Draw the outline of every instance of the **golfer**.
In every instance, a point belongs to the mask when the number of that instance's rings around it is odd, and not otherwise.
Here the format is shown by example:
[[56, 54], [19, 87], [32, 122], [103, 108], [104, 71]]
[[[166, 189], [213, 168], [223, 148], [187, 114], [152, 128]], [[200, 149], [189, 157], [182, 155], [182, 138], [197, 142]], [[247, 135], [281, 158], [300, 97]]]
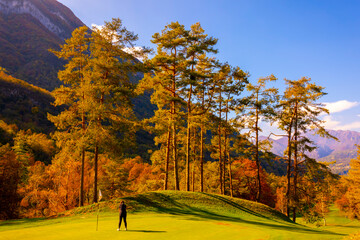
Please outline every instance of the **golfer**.
[[124, 202], [125, 201], [121, 201], [121, 203], [119, 207], [119, 211], [120, 217], [117, 231], [121, 231], [120, 230], [122, 219], [124, 219], [125, 229], [127, 232], [127, 224], [126, 217], [127, 213], [126, 210], [126, 206]]

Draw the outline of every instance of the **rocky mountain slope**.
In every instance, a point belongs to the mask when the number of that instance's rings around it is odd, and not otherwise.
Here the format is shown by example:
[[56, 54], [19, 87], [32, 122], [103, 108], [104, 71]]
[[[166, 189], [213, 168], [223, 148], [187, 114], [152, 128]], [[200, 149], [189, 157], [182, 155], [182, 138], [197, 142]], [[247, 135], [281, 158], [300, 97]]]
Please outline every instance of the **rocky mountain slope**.
[[58, 49], [65, 39], [70, 37], [73, 30], [78, 27], [84, 25], [68, 8], [55, 0], [0, 0], [0, 66], [6, 68], [12, 76], [26, 81], [27, 82], [46, 89], [51, 90], [58, 86], [57, 72], [65, 64], [47, 50], [50, 49]]

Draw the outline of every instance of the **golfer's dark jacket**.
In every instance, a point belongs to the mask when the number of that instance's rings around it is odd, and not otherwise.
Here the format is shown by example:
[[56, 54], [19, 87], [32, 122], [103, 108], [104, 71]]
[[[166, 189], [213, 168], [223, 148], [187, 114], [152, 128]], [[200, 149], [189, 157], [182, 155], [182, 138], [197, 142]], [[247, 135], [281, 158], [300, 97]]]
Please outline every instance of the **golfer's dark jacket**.
[[124, 204], [120, 204], [119, 208], [120, 210], [120, 215], [126, 215], [126, 205]]

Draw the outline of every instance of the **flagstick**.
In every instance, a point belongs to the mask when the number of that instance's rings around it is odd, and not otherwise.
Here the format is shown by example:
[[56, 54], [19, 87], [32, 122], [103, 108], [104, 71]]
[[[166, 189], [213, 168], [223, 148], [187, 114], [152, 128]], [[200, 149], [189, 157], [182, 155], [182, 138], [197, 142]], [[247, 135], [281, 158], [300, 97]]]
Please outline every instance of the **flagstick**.
[[97, 216], [97, 220], [96, 231], [98, 231], [98, 224], [99, 210], [99, 203], [97, 203], [98, 207]]
[[97, 216], [97, 220], [96, 231], [98, 231], [98, 224], [99, 210], [99, 205], [102, 198], [102, 194], [100, 188], [99, 190], [98, 201], [97, 205], [98, 207]]

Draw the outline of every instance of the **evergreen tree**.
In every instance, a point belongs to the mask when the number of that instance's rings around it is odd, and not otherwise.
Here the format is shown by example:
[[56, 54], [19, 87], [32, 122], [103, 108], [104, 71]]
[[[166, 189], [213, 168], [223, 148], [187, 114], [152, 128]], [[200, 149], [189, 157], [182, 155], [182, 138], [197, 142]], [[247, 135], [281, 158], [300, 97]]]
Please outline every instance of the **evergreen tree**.
[[[94, 191], [93, 202], [97, 202], [98, 198], [97, 182], [99, 148], [111, 150], [107, 146], [116, 146], [117, 154], [121, 153], [122, 148], [127, 147], [134, 142], [134, 118], [131, 100], [134, 96], [134, 90], [135, 86], [130, 81], [137, 73], [142, 71], [142, 64], [134, 57], [142, 57], [148, 50], [144, 48], [135, 51], [134, 44], [139, 37], [126, 29], [122, 24], [121, 19], [112, 19], [112, 22], [107, 22], [100, 28], [94, 28], [92, 34], [90, 48], [90, 65], [91, 71], [87, 71], [91, 80], [91, 99], [88, 110], [91, 114], [89, 125], [89, 131], [92, 136], [94, 148]], [[124, 49], [133, 49], [131, 54], [127, 53]], [[119, 135], [121, 139], [114, 137]]]
[[[226, 138], [227, 134], [225, 130], [228, 123], [227, 115], [230, 110], [234, 110], [235, 107], [238, 107], [240, 102], [244, 102], [239, 98], [241, 92], [244, 90], [245, 86], [248, 82], [247, 78], [248, 74], [244, 72], [238, 67], [232, 67], [227, 63], [222, 65], [217, 73], [214, 78], [214, 106], [212, 109], [214, 116], [216, 116], [217, 133], [216, 134], [217, 139], [216, 156], [219, 160], [219, 185], [221, 194], [225, 194], [225, 185], [226, 157], [227, 153], [224, 154], [223, 149], [224, 144], [227, 142]], [[225, 119], [224, 121], [223, 114], [225, 112]]]
[[183, 110], [182, 105], [183, 101], [180, 96], [180, 90], [185, 71], [187, 67], [186, 54], [186, 48], [188, 41], [188, 37], [189, 31], [185, 30], [185, 27], [177, 22], [173, 22], [164, 27], [161, 33], [154, 33], [152, 43], [157, 44], [157, 51], [155, 56], [146, 63], [152, 70], [152, 72], [147, 73], [141, 81], [139, 89], [152, 89], [153, 91], [151, 98], [152, 103], [156, 104], [158, 109], [155, 111], [155, 115], [151, 121], [155, 124], [155, 128], [166, 130], [166, 134], [167, 138], [165, 142], [166, 144], [165, 174], [164, 189], [168, 189], [168, 168], [172, 151], [172, 159], [174, 167], [174, 189], [179, 190], [178, 148], [178, 135], [181, 119], [180, 115]]
[[246, 115], [247, 127], [250, 131], [249, 134], [255, 134], [255, 151], [255, 159], [257, 170], [257, 184], [258, 190], [256, 200], [259, 202], [261, 199], [260, 158], [259, 160], [260, 147], [259, 134], [262, 131], [260, 127], [260, 121], [269, 121], [275, 117], [275, 105], [277, 105], [278, 99], [278, 90], [275, 88], [267, 88], [266, 83], [277, 79], [272, 75], [267, 77], [258, 79], [257, 85], [249, 84], [247, 85], [247, 89], [251, 94], [248, 98]]
[[188, 41], [186, 47], [186, 57], [188, 66], [180, 84], [182, 85], [180, 96], [186, 101], [187, 120], [186, 148], [186, 191], [190, 191], [190, 165], [191, 133], [191, 129], [193, 128], [194, 106], [196, 104], [195, 93], [199, 90], [201, 82], [200, 78], [203, 78], [205, 73], [200, 72], [201, 68], [196, 67], [199, 64], [205, 64], [204, 61], [207, 60], [206, 54], [210, 53], [214, 53], [218, 52], [212, 47], [217, 43], [217, 39], [212, 38], [207, 36], [199, 23], [197, 23], [192, 25], [188, 35], [187, 34]]
[[[299, 164], [305, 163], [309, 164], [315, 161], [307, 156], [306, 154], [316, 148], [310, 140], [300, 134], [306, 133], [310, 129], [314, 129], [314, 133], [324, 137], [333, 137], [323, 128], [321, 120], [317, 117], [322, 113], [328, 113], [328, 110], [320, 103], [316, 101], [327, 93], [322, 92], [324, 88], [311, 82], [311, 79], [304, 77], [295, 81], [284, 79], [287, 86], [283, 98], [280, 103], [282, 107], [282, 111], [278, 118], [280, 128], [287, 132], [288, 140], [288, 155], [287, 190], [287, 215], [290, 216], [290, 199], [293, 199], [293, 204], [292, 208], [293, 212], [293, 221], [296, 222], [297, 203], [299, 202], [298, 189], [298, 180]], [[293, 156], [293, 181], [292, 196], [291, 193], [291, 185], [290, 181], [291, 171], [291, 165], [292, 154]]]
[[49, 120], [61, 131], [56, 132], [54, 137], [57, 138], [59, 145], [68, 143], [65, 139], [77, 139], [76, 143], [79, 149], [81, 149], [81, 174], [79, 198], [79, 206], [83, 206], [84, 202], [84, 176], [85, 154], [85, 150], [88, 145], [87, 135], [86, 132], [88, 125], [87, 113], [88, 107], [89, 79], [85, 77], [89, 66], [89, 52], [88, 45], [89, 41], [88, 32], [88, 28], [84, 26], [74, 30], [71, 38], [66, 40], [60, 51], [52, 51], [56, 56], [68, 61], [64, 70], [58, 72], [58, 79], [63, 82], [64, 85], [53, 91], [54, 99], [55, 97], [54, 105], [59, 106], [64, 105], [68, 107], [56, 116], [48, 115]]

